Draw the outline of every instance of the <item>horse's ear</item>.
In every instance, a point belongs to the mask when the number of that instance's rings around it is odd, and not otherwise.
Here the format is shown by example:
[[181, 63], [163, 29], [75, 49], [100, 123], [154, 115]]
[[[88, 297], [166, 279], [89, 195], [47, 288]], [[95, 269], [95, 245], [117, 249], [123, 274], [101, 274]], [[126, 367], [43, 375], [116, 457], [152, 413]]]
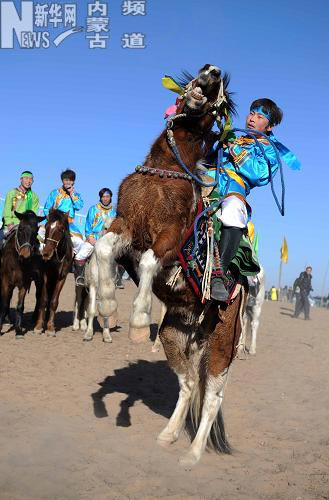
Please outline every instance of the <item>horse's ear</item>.
[[65, 217], [67, 220], [68, 221], [69, 220], [69, 216], [70, 212], [68, 211], [64, 213]]
[[23, 214], [20, 213], [16, 211], [14, 211], [15, 216], [20, 220], [24, 219], [23, 218]]
[[40, 223], [48, 218], [46, 217], [48, 216], [37, 216], [37, 220], [39, 224]]

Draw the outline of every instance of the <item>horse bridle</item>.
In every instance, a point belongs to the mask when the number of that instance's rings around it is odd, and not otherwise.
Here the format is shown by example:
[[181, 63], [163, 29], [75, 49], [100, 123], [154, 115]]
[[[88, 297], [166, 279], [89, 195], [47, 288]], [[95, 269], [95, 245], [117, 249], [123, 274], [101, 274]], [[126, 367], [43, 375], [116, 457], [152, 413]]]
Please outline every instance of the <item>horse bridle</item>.
[[[224, 87], [224, 81], [221, 77], [221, 81], [217, 96], [217, 97], [207, 110], [205, 112], [198, 114], [193, 114], [194, 117], [201, 117], [207, 114], [211, 114], [215, 116], [216, 121], [218, 122], [217, 118], [219, 114], [220, 108], [223, 102], [227, 102], [227, 98], [225, 94]], [[193, 92], [193, 83], [198, 80], [195, 78], [186, 86], [184, 94], [182, 95], [182, 99], [185, 99], [188, 92]], [[185, 113], [181, 113], [183, 114], [176, 115], [168, 121], [175, 119], [179, 117], [185, 117], [188, 115]], [[208, 73], [212, 67], [211, 67], [204, 73]]]
[[59, 263], [62, 263], [65, 257], [65, 251], [63, 256], [60, 260], [58, 253], [58, 246], [61, 241], [65, 235], [63, 233], [63, 237], [58, 240], [48, 237], [45, 238], [45, 242], [47, 241], [51, 241], [55, 243], [55, 246], [54, 250], [55, 256]]
[[17, 227], [15, 234], [15, 248], [18, 254], [19, 255], [20, 255], [20, 251], [25, 247], [28, 247], [32, 249], [30, 250], [34, 250], [34, 246], [29, 242], [26, 242], [22, 244], [19, 243], [18, 236], [18, 229]]

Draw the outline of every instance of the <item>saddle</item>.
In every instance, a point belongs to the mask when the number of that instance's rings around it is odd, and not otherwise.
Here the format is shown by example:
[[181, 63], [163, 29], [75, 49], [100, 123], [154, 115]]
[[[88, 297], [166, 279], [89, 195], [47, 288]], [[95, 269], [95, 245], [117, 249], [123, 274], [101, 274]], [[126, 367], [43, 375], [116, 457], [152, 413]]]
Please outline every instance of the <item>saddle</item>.
[[[207, 213], [202, 215], [198, 222], [197, 231], [194, 230], [194, 222], [191, 226], [185, 236], [185, 240], [180, 250], [178, 255], [181, 266], [189, 284], [196, 295], [203, 304], [211, 300], [210, 295], [210, 291], [211, 279], [220, 273], [219, 244], [221, 229], [221, 223], [214, 214], [210, 215]], [[239, 248], [236, 255], [233, 259], [225, 278], [225, 285], [228, 291], [228, 295], [227, 304], [231, 301], [234, 295], [237, 285], [243, 283], [246, 276], [256, 276], [260, 270], [259, 264], [249, 239], [246, 234], [241, 239]], [[203, 200], [200, 200], [198, 208], [196, 218], [202, 213], [205, 207]]]
[[9, 232], [5, 233], [3, 229], [1, 227], [0, 232], [0, 252], [2, 252], [5, 247], [7, 243], [16, 232], [18, 226], [14, 226]]

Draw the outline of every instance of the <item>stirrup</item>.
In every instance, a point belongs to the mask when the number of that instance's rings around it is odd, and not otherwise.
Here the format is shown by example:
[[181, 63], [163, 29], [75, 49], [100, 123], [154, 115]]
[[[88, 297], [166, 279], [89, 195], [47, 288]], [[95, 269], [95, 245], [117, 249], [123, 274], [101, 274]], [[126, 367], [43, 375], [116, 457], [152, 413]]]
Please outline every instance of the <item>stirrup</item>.
[[75, 285], [78, 287], [85, 287], [85, 280], [83, 275], [79, 275], [81, 276], [77, 276], [75, 280]]

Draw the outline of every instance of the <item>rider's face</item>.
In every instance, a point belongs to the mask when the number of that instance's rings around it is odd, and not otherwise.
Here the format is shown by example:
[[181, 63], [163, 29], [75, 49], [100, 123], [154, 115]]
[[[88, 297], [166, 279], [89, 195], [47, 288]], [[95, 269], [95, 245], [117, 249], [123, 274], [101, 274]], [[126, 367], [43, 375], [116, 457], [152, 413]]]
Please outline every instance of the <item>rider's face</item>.
[[251, 111], [247, 117], [246, 120], [246, 128], [252, 129], [260, 132], [265, 133], [271, 130], [274, 127], [270, 127], [269, 121], [263, 114], [255, 112], [256, 111]]
[[25, 176], [21, 178], [21, 186], [25, 189], [30, 189], [33, 183], [33, 177], [31, 176]]
[[108, 193], [104, 194], [101, 198], [101, 201], [103, 205], [108, 206], [111, 202], [111, 195]]
[[65, 178], [61, 181], [63, 182], [63, 187], [66, 189], [68, 189], [74, 186], [74, 181], [71, 180], [67, 178]]

